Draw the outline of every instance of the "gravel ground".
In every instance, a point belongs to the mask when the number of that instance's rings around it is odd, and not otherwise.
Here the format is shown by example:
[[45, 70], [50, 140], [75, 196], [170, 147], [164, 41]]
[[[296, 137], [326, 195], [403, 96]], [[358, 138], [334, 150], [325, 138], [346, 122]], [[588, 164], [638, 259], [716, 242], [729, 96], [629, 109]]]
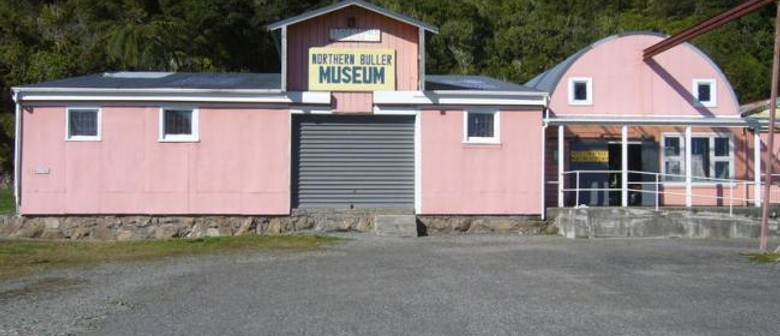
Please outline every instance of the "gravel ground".
[[91, 268], [52, 272], [27, 279], [0, 283], [0, 335], [780, 335], [780, 264], [752, 264], [739, 254], [756, 247], [756, 241], [666, 240], [566, 240], [555, 237], [490, 236], [454, 236], [411, 239], [378, 238], [371, 235], [355, 235], [353, 240], [315, 252], [262, 252], [166, 259], [152, 262], [109, 264]]

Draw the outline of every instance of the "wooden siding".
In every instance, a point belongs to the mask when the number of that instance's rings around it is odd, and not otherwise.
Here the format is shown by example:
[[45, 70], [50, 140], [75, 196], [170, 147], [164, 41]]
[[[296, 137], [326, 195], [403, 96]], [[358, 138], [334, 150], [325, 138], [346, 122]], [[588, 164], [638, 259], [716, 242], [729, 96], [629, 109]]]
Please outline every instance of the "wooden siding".
[[[288, 27], [288, 55], [287, 60], [288, 82], [288, 91], [308, 91], [308, 50], [312, 47], [352, 48], [388, 48], [396, 50], [396, 90], [418, 90], [418, 37], [419, 32], [417, 27], [392, 19], [362, 8], [351, 6], [341, 10], [306, 21]], [[382, 33], [381, 42], [330, 42], [329, 33], [331, 28], [346, 28], [346, 22], [349, 17], [354, 17], [356, 21], [356, 28], [363, 28], [380, 29]]]

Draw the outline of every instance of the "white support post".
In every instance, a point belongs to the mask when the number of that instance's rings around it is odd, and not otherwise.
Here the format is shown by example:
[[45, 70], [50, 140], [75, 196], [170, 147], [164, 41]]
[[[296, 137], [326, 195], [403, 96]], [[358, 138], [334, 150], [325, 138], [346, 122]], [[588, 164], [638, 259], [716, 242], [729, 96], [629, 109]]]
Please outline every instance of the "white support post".
[[564, 126], [559, 124], [558, 129], [558, 187], [558, 207], [563, 209], [564, 205], [564, 147]]
[[692, 159], [692, 131], [689, 125], [685, 130], [685, 181], [686, 193], [685, 197], [686, 203], [686, 207], [692, 207], [692, 171], [691, 167]]
[[621, 203], [622, 207], [628, 207], [628, 126], [622, 126], [621, 149], [621, 157], [622, 161], [621, 166], [621, 176], [622, 180], [621, 193]]
[[761, 144], [760, 131], [755, 129], [754, 136], [754, 151], [753, 155], [754, 167], [754, 187], [753, 191], [754, 195], [754, 207], [761, 207], [761, 196], [762, 192], [761, 183]]
[[580, 192], [579, 188], [580, 182], [580, 172], [578, 169], [576, 172], [576, 177], [575, 194], [576, 192], [575, 201], [575, 208], [579, 208], [580, 204], [579, 200]]
[[655, 173], [655, 210], [657, 211], [659, 210], [660, 202], [660, 175], [659, 173]]
[[281, 88], [283, 92], [287, 92], [287, 78], [288, 74], [287, 65], [288, 50], [287, 31], [287, 25], [281, 27]]

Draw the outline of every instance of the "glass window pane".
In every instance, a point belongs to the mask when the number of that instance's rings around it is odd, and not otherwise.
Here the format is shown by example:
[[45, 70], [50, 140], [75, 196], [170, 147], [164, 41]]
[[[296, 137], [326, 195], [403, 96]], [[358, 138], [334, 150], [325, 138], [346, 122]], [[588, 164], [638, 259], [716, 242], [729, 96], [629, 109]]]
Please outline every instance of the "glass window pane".
[[665, 176], [664, 179], [666, 181], [680, 181], [684, 180], [681, 162], [676, 160], [674, 161], [665, 161], [665, 174], [675, 175], [677, 176]]
[[192, 135], [192, 110], [165, 110], [164, 119], [164, 135]]
[[575, 82], [574, 85], [574, 99], [580, 101], [584, 101], [588, 99], [587, 84], [586, 82]]
[[710, 173], [709, 138], [692, 138], [691, 147], [691, 168], [692, 170], [691, 175], [699, 177], [710, 177]]
[[714, 155], [720, 157], [728, 157], [730, 153], [729, 138], [721, 137], [713, 139], [715, 140], [715, 142]]
[[715, 178], [728, 179], [732, 177], [730, 175], [729, 162], [715, 162]]
[[707, 102], [711, 101], [711, 85], [708, 83], [699, 83], [698, 86], [698, 101], [703, 102]]
[[69, 136], [98, 136], [98, 110], [69, 110]]
[[674, 137], [666, 137], [664, 143], [664, 148], [665, 152], [664, 152], [666, 156], [675, 156], [675, 157], [680, 155], [680, 138]]
[[468, 137], [494, 137], [494, 113], [468, 113]]

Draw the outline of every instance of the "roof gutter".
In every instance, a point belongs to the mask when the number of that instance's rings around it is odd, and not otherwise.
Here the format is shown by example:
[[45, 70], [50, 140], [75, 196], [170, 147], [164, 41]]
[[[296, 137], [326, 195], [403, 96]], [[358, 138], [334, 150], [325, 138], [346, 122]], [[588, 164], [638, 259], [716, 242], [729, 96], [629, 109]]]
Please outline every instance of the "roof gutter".
[[244, 89], [232, 90], [208, 89], [120, 89], [88, 88], [13, 88], [18, 102], [57, 102], [61, 101], [80, 102], [96, 101], [109, 102], [155, 102], [159, 101], [172, 102], [240, 103], [300, 104], [331, 104], [331, 93], [326, 91], [322, 92], [307, 91], [301, 92], [283, 92], [277, 89], [271, 90]]
[[653, 126], [710, 126], [733, 127], [748, 127], [749, 123], [747, 120], [739, 117], [699, 118], [685, 118], [665, 117], [661, 118], [653, 117], [622, 118], [618, 117], [599, 117], [577, 116], [569, 117], [555, 117], [547, 119], [550, 125], [601, 125], [622, 126], [626, 125], [630, 126], [634, 125]]
[[545, 92], [501, 91], [446, 90], [448, 91], [373, 91], [373, 100], [375, 105], [443, 105], [486, 106], [524, 106], [547, 107], [548, 97], [550, 96]]

